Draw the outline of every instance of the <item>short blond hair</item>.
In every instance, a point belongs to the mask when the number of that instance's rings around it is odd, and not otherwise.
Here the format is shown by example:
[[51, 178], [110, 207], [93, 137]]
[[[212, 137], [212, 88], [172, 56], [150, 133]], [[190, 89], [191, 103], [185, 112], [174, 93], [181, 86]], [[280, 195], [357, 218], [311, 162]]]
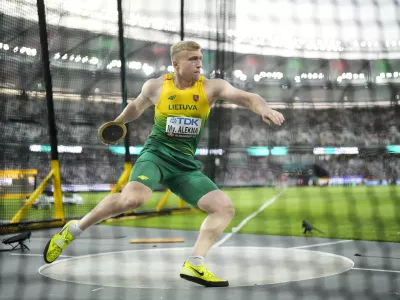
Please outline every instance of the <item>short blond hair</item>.
[[201, 48], [201, 47], [197, 42], [193, 41], [180, 41], [171, 46], [170, 50], [171, 58], [172, 59], [174, 59], [179, 52], [186, 50], [193, 51], [202, 49]]

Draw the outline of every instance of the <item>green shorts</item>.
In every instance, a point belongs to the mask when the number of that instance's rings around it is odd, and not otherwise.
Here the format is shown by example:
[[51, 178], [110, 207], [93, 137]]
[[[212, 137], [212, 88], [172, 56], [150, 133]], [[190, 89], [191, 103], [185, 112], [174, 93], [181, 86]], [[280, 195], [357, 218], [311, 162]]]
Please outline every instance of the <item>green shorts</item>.
[[137, 181], [147, 186], [152, 190], [160, 183], [166, 188], [170, 190], [184, 201], [196, 207], [199, 200], [206, 194], [218, 188], [209, 178], [200, 171], [202, 166], [201, 162], [190, 156], [181, 153], [154, 140], [149, 140], [140, 154], [134, 166], [130, 175], [129, 181]]

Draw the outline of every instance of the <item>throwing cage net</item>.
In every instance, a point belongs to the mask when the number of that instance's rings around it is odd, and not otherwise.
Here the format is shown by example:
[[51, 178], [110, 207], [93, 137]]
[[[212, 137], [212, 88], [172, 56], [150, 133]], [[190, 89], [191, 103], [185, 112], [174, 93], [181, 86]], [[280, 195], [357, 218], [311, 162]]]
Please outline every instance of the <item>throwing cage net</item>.
[[[0, 248], [0, 299], [47, 299], [56, 295], [61, 299], [127, 299], [133, 297], [148, 299], [264, 298], [287, 299], [389, 299], [399, 293], [398, 283], [400, 152], [400, 76], [399, 3], [395, 1], [264, 1], [260, 0], [150, 1], [67, 1], [2, 1], [0, 8], [0, 234], [4, 234]], [[206, 214], [159, 185], [144, 206], [109, 219], [87, 230], [65, 251], [56, 263], [44, 265], [42, 255], [47, 242], [67, 221], [81, 218], [93, 209], [109, 194], [119, 193], [128, 182], [129, 174], [152, 129], [155, 109], [151, 107], [138, 119], [129, 124], [127, 137], [119, 145], [105, 146], [96, 135], [101, 125], [116, 118], [126, 106], [138, 96], [144, 83], [174, 70], [171, 64], [170, 46], [181, 40], [195, 40], [202, 46], [202, 75], [210, 79], [224, 79], [236, 88], [262, 96], [271, 107], [285, 115], [283, 126], [269, 126], [250, 109], [218, 99], [212, 109], [194, 158], [202, 162], [202, 170], [233, 202], [236, 214], [207, 256], [206, 265], [217, 275], [228, 280], [234, 289], [201, 289], [179, 277], [179, 268], [191, 252]]]

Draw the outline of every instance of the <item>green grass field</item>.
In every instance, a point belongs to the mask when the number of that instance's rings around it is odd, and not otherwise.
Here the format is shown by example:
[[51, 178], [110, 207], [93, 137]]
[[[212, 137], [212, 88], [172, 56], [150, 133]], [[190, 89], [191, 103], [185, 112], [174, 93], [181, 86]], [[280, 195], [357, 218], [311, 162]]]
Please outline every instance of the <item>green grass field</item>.
[[[246, 224], [238, 233], [244, 233], [278, 235], [303, 236], [302, 219], [306, 220], [325, 233], [312, 232], [312, 236], [318, 237], [388, 241], [400, 242], [400, 187], [369, 187], [361, 186], [359, 187], [305, 187], [289, 188], [273, 203]], [[230, 225], [226, 230], [228, 232], [275, 195], [279, 192], [273, 188], [237, 188], [223, 190], [233, 200], [236, 211], [235, 216]], [[108, 223], [113, 226], [124, 226], [175, 229], [198, 230], [207, 214], [201, 213], [170, 215], [142, 219], [130, 220]], [[80, 216], [93, 208], [107, 193], [81, 193], [87, 205], [81, 206], [66, 206], [65, 213], [67, 217]], [[18, 210], [19, 202], [10, 200], [0, 200], [0, 220], [10, 218]], [[31, 209], [26, 219], [51, 218], [54, 209], [46, 210]], [[140, 210], [154, 209], [164, 193], [156, 192], [150, 200]], [[176, 197], [171, 197], [166, 207], [177, 207]]]

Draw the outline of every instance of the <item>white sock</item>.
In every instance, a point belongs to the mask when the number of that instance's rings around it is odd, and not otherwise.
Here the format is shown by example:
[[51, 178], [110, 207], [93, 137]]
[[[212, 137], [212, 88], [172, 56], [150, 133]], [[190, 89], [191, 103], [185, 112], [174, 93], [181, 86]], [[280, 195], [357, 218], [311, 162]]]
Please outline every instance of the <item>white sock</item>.
[[189, 256], [189, 260], [188, 258], [189, 263], [193, 265], [194, 266], [199, 266], [203, 264], [204, 264], [204, 260], [205, 258], [201, 256]]
[[74, 223], [69, 227], [69, 231], [74, 238], [76, 238], [83, 232], [80, 228], [79, 225], [79, 221]]

